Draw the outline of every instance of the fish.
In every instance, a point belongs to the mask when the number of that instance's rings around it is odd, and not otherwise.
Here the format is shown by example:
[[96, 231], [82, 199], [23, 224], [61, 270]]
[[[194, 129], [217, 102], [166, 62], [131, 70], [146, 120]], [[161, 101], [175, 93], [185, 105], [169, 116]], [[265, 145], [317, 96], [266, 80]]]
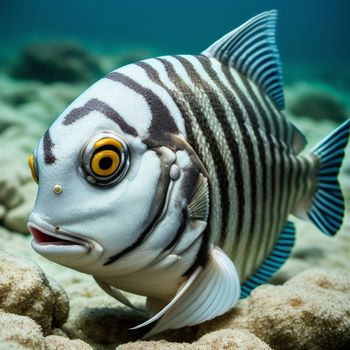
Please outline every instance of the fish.
[[224, 36], [198, 55], [179, 55], [150, 58], [116, 69], [90, 87], [68, 106], [44, 134], [29, 159], [29, 166], [38, 185], [36, 202], [28, 220], [28, 229], [33, 237], [32, 246], [35, 251], [51, 261], [90, 275], [104, 291], [128, 307], [136, 309], [124, 292], [129, 292], [147, 297], [145, 308], [150, 318], [132, 329], [145, 328], [145, 338], [166, 330], [195, 325], [222, 315], [232, 309], [241, 298], [248, 297], [255, 288], [267, 282], [290, 256], [295, 240], [295, 227], [289, 215], [310, 221], [325, 235], [334, 236], [341, 227], [344, 217], [344, 201], [338, 178], [349, 136], [350, 118], [338, 127], [309, 152], [303, 152], [307, 142], [303, 134], [283, 113], [284, 99], [281, 61], [275, 38], [277, 10], [260, 13]]

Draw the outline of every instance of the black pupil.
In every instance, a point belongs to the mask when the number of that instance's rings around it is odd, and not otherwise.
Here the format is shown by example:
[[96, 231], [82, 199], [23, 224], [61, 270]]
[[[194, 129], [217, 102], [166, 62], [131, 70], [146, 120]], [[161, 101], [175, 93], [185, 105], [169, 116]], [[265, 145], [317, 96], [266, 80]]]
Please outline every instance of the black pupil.
[[104, 170], [109, 169], [112, 165], [112, 159], [109, 157], [103, 157], [99, 162], [99, 167]]

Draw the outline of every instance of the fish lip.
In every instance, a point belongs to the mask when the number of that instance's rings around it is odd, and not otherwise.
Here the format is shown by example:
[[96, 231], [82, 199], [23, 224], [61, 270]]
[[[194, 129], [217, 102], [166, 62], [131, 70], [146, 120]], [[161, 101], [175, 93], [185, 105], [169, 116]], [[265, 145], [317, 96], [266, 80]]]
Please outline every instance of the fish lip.
[[[86, 247], [89, 253], [93, 248], [93, 244], [87, 240], [82, 238], [78, 237], [70, 232], [59, 227], [59, 233], [54, 232], [54, 230], [50, 230], [45, 228], [41, 225], [39, 225], [29, 220], [27, 227], [30, 233], [31, 233], [36, 244], [40, 246], [47, 246], [51, 245], [60, 246], [71, 246], [78, 245]], [[38, 242], [38, 233], [34, 231], [36, 230], [40, 233], [50, 237], [49, 238], [55, 238], [59, 239], [56, 241], [50, 241]]]

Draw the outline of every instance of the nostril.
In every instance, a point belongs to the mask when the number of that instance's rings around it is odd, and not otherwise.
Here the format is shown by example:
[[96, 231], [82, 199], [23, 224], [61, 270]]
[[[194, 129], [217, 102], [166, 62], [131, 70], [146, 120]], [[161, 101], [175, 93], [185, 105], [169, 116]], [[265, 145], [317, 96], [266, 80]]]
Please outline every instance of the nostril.
[[62, 193], [63, 189], [61, 185], [57, 184], [55, 184], [53, 189], [54, 193], [58, 194]]

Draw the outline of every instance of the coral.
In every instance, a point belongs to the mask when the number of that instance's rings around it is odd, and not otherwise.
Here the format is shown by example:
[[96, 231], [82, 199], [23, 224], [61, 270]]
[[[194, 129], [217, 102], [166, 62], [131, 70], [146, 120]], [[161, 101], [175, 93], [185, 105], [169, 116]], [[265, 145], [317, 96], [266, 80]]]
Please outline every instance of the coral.
[[260, 338], [276, 350], [320, 349], [336, 349], [350, 347], [350, 274], [343, 271], [313, 269], [304, 272], [291, 279], [282, 286], [263, 285], [252, 292], [251, 297], [241, 302], [239, 307], [224, 316], [200, 326], [198, 334], [204, 334], [220, 328], [233, 328], [246, 329]]
[[69, 310], [68, 299], [64, 291], [57, 284], [51, 285], [40, 268], [32, 262], [16, 257], [9, 255], [4, 252], [0, 251], [0, 308], [7, 312], [30, 317], [41, 326], [44, 334], [48, 334], [52, 331], [52, 326], [61, 326], [67, 319]]
[[32, 79], [41, 81], [47, 83], [58, 81], [71, 82], [88, 81], [93, 79], [97, 76], [101, 74], [100, 68], [97, 61], [86, 51], [80, 45], [73, 43], [30, 43], [21, 52], [19, 60], [12, 64], [9, 69], [9, 73], [14, 77], [24, 79]]

